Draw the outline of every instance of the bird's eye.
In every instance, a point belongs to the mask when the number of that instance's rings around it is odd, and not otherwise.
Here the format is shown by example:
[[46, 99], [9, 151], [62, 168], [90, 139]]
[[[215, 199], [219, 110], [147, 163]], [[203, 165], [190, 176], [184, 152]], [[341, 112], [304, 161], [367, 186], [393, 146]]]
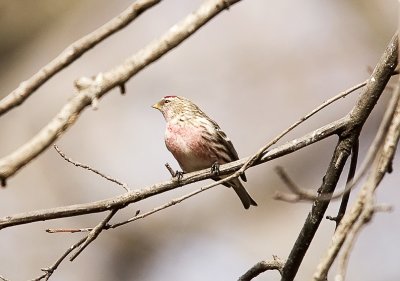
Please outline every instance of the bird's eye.
[[165, 100], [164, 103], [165, 104], [170, 102], [170, 100]]

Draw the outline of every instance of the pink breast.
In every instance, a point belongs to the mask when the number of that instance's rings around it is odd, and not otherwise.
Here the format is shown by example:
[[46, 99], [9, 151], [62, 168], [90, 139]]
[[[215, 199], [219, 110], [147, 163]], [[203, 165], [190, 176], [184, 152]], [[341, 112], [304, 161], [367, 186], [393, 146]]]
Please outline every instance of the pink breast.
[[189, 172], [210, 167], [215, 161], [211, 160], [215, 157], [211, 157], [209, 149], [208, 150], [207, 145], [201, 136], [201, 130], [197, 128], [190, 127], [184, 126], [178, 126], [168, 125], [165, 136], [165, 141], [166, 145], [169, 150], [174, 156], [179, 163], [181, 167], [185, 172]]

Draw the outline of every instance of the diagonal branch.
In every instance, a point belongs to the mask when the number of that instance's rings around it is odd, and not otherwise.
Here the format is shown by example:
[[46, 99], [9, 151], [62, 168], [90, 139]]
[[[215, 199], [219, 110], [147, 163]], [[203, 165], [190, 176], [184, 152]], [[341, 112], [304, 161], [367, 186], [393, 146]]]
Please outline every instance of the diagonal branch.
[[73, 261], [89, 244], [95, 240], [98, 236], [106, 227], [106, 226], [113, 216], [117, 213], [119, 209], [113, 209], [107, 216], [106, 218], [101, 221], [98, 225], [91, 230], [87, 236], [85, 241], [81, 244], [74, 254], [70, 257], [70, 261]]
[[[398, 52], [398, 36], [395, 34], [389, 44], [373, 72], [356, 104], [347, 116], [351, 119], [345, 131], [341, 132], [339, 142], [336, 148], [319, 191], [320, 194], [331, 194], [334, 190], [339, 179], [343, 168], [353, 146], [366, 120], [377, 102], [389, 80], [397, 64]], [[301, 263], [310, 245], [322, 219], [329, 204], [329, 201], [316, 199], [301, 231], [283, 268], [282, 281], [289, 281], [294, 280]]]
[[29, 141], [4, 158], [0, 159], [0, 180], [3, 186], [6, 184], [6, 180], [17, 172], [21, 168], [39, 155], [66, 131], [69, 127], [73, 125], [83, 110], [93, 102], [95, 103], [103, 96], [112, 89], [125, 83], [137, 73], [170, 51], [181, 43], [214, 17], [228, 7], [240, 1], [241, 0], [209, 0], [204, 3], [194, 12], [189, 15], [184, 19], [170, 28], [162, 37], [154, 41], [129, 58], [123, 63], [106, 72], [98, 74], [95, 79], [88, 81], [88, 79], [81, 79], [76, 82], [79, 91], [69, 102], [65, 104], [58, 114]]
[[89, 50], [108, 37], [126, 26], [134, 20], [146, 10], [159, 3], [162, 0], [138, 0], [130, 6], [119, 15], [108, 22], [96, 30], [85, 36], [73, 43], [49, 63], [40, 69], [40, 70], [27, 80], [23, 82], [14, 90], [0, 101], [0, 116], [8, 112], [8, 111], [21, 104], [35, 91], [47, 81], [60, 71], [65, 68]]
[[84, 237], [67, 249], [62, 256], [58, 259], [56, 261], [52, 266], [40, 269], [44, 272], [44, 273], [38, 277], [31, 280], [32, 281], [39, 281], [43, 279], [48, 280], [55, 271], [67, 256], [78, 247], [83, 243], [86, 241], [87, 237]]
[[[344, 216], [334, 235], [331, 245], [319, 264], [313, 277], [313, 280], [323, 280], [327, 274], [329, 270], [346, 240], [350, 238], [350, 242], [355, 235], [360, 231], [361, 227], [369, 221], [376, 210], [374, 203], [374, 192], [386, 173], [390, 172], [393, 159], [396, 151], [400, 136], [400, 100], [397, 100], [396, 108], [392, 118], [379, 154], [374, 160], [372, 171], [369, 175], [351, 211]], [[398, 95], [400, 90], [399, 83], [396, 88], [396, 95]], [[342, 276], [344, 275], [342, 268]], [[349, 246], [351, 247], [351, 242]]]

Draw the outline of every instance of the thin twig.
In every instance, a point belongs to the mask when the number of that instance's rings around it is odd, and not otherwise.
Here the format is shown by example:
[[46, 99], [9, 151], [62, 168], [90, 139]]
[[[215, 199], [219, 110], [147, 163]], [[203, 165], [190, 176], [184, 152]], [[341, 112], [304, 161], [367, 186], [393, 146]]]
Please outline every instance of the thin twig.
[[[194, 196], [209, 189], [214, 186], [208, 187], [207, 186], [198, 189], [192, 192], [180, 197], [174, 199], [149, 211], [142, 214], [138, 214], [141, 212], [137, 212], [134, 217], [133, 217], [121, 222], [113, 224], [108, 224], [103, 228], [107, 230], [109, 229], [113, 229], [132, 222], [149, 216], [162, 210], [166, 209]], [[65, 232], [69, 233], [86, 232], [94, 230], [92, 228], [70, 229], [47, 229], [46, 232], [51, 233], [60, 233]]]
[[104, 178], [121, 186], [128, 192], [130, 191], [130, 190], [127, 184], [120, 181], [110, 176], [108, 176], [101, 172], [93, 168], [88, 165], [75, 161], [68, 157], [67, 157], [65, 153], [61, 151], [59, 147], [55, 144], [54, 143], [54, 148], [63, 159], [77, 167], [79, 167], [90, 171]]
[[313, 201], [317, 199], [320, 200], [335, 200], [340, 198], [347, 192], [353, 189], [354, 187], [366, 173], [371, 165], [377, 154], [386, 134], [391, 122], [397, 103], [400, 98], [400, 92], [395, 91], [391, 94], [391, 98], [388, 105], [377, 132], [359, 169], [353, 180], [349, 183], [346, 184], [345, 188], [340, 191], [333, 194], [319, 195], [307, 190], [301, 189], [296, 186], [296, 188], [291, 188], [292, 194], [284, 193], [280, 191], [276, 191], [274, 197], [275, 199], [293, 203], [294, 202], [298, 202], [303, 200], [308, 201], [308, 200]]
[[315, 200], [316, 197], [315, 192], [302, 189], [296, 185], [285, 171], [283, 167], [279, 166], [278, 165], [275, 169], [276, 172], [281, 179], [292, 192], [291, 194], [288, 194], [280, 192], [276, 192], [274, 195], [274, 199], [281, 200], [288, 202], [297, 202], [301, 200], [311, 200], [309, 201]]
[[107, 228], [109, 229], [118, 227], [126, 224], [146, 217], [162, 210], [166, 209], [194, 196], [211, 188], [212, 187], [202, 187], [190, 193], [185, 195], [178, 198], [176, 198], [167, 203], [157, 207], [153, 209], [152, 210], [142, 214], [137, 214], [133, 217], [125, 221], [113, 224], [108, 226]]
[[122, 29], [135, 19], [146, 10], [152, 7], [162, 0], [139, 0], [130, 5], [130, 6], [119, 15], [108, 22], [96, 30], [90, 33], [73, 43], [49, 63], [40, 69], [40, 70], [27, 80], [23, 82], [14, 90], [0, 101], [0, 116], [17, 106], [23, 103], [31, 94], [52, 77], [80, 57], [86, 52], [111, 35]]
[[103, 220], [94, 228], [93, 228], [87, 236], [84, 242], [79, 247], [74, 254], [70, 257], [70, 261], [73, 261], [89, 244], [94, 241], [103, 230], [108, 223], [111, 219], [118, 211], [120, 209], [113, 209], [107, 216], [104, 220]]
[[84, 232], [88, 232], [92, 230], [94, 229], [92, 228], [82, 228], [78, 229], [74, 228], [57, 228], [55, 229], [51, 228], [44, 230], [48, 233], [73, 233]]
[[359, 140], [357, 139], [353, 145], [351, 155], [350, 165], [347, 179], [346, 184], [345, 192], [344, 192], [340, 206], [336, 217], [333, 217], [327, 216], [328, 219], [335, 221], [336, 225], [336, 230], [338, 226], [346, 211], [348, 202], [349, 200], [351, 189], [347, 188], [347, 186], [351, 185], [355, 174], [357, 164], [359, 147]]
[[165, 166], [173, 178], [174, 177], [176, 176], [176, 172], [172, 169], [169, 163], [166, 163]]
[[261, 261], [256, 264], [240, 277], [239, 277], [238, 281], [249, 281], [256, 277], [260, 274], [266, 271], [271, 270], [277, 270], [281, 273], [283, 267], [285, 263], [285, 261], [280, 259], [276, 256], [274, 254], [273, 259], [274, 260], [269, 260]]
[[87, 237], [84, 237], [76, 243], [67, 249], [64, 253], [51, 267], [41, 269], [45, 272], [45, 273], [40, 276], [36, 278], [31, 280], [32, 281], [38, 281], [43, 279], [48, 280], [54, 272], [66, 257], [75, 249], [85, 242], [86, 238]]
[[304, 116], [285, 130], [272, 140], [263, 147], [248, 160], [237, 173], [239, 175], [243, 173], [247, 169], [251, 166], [262, 157], [266, 157], [266, 153], [268, 149], [295, 128], [302, 123], [329, 105], [338, 100], [345, 97], [351, 93], [363, 87], [367, 84], [367, 81], [363, 81], [365, 82], [360, 83], [341, 93], [327, 100], [319, 106]]

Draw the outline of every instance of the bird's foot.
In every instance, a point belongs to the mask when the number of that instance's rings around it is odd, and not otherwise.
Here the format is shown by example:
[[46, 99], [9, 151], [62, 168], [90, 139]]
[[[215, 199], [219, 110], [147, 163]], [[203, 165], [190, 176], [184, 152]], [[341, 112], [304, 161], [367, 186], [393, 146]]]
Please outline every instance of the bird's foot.
[[184, 172], [182, 171], [176, 170], [173, 176], [173, 179], [176, 179], [179, 183], [182, 178], [184, 174]]
[[220, 172], [219, 168], [220, 166], [220, 165], [216, 160], [216, 162], [212, 164], [211, 169], [211, 174], [212, 172], [215, 176], [219, 176]]
[[184, 172], [183, 171], [179, 171], [179, 170], [174, 171], [169, 164], [170, 163], [166, 163], [165, 165], [168, 170], [169, 171], [171, 175], [173, 180], [177, 180], [179, 182], [182, 178], [184, 174]]

